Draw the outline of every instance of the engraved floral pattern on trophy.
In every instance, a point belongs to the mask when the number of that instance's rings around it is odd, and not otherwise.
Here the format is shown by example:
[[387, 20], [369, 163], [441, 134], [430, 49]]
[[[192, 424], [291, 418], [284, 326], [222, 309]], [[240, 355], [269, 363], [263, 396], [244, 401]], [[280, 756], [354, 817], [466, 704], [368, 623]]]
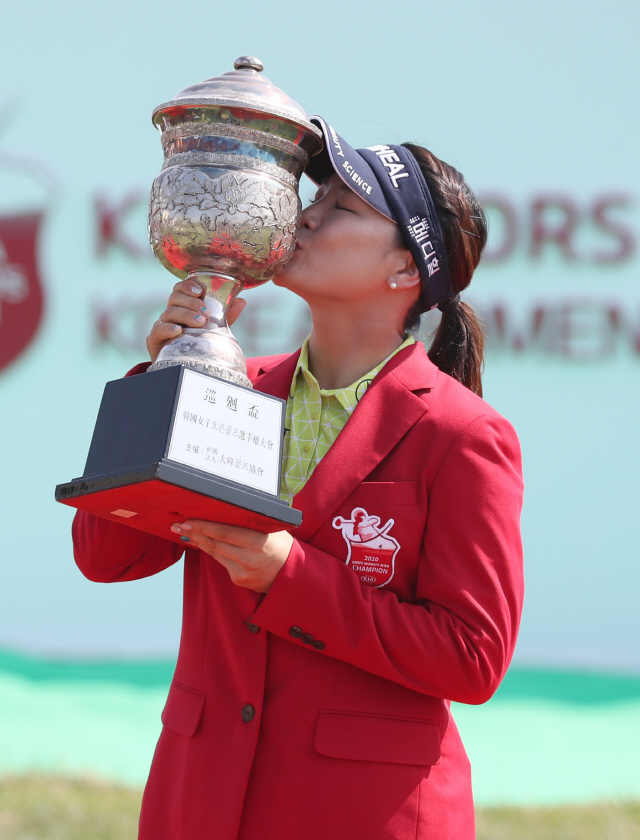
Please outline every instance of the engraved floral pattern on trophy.
[[159, 260], [169, 268], [183, 268], [187, 271], [208, 268], [224, 271], [234, 268], [245, 274], [245, 288], [269, 280], [283, 268], [294, 250], [301, 210], [299, 198], [294, 190], [244, 171], [228, 172], [214, 179], [201, 170], [176, 166], [166, 171], [154, 181], [150, 200], [149, 233], [153, 250]]
[[180, 278], [191, 277], [205, 287], [204, 302], [212, 314], [202, 329], [185, 328], [180, 336], [164, 346], [151, 370], [182, 364], [249, 387], [244, 356], [226, 321], [228, 307], [239, 292], [266, 283], [282, 270], [294, 252], [302, 209], [297, 192], [299, 177], [310, 156], [319, 147], [318, 132], [301, 108], [260, 74], [262, 67], [257, 59], [243, 57], [235, 62], [236, 70], [186, 89], [170, 102], [156, 108], [153, 122], [161, 129], [165, 160], [162, 170], [152, 186], [149, 210], [149, 237], [154, 254], [167, 269]]
[[183, 269], [205, 286], [205, 303], [213, 313], [210, 323], [203, 330], [185, 329], [189, 341], [167, 345], [153, 368], [158, 369], [180, 363], [250, 387], [243, 355], [226, 322], [226, 310], [235, 296], [242, 290], [266, 282], [284, 268], [295, 247], [301, 209], [299, 198], [293, 188], [249, 171], [231, 171], [214, 178], [200, 169], [175, 166], [164, 171], [154, 182], [150, 199], [149, 236], [155, 255], [170, 270]]

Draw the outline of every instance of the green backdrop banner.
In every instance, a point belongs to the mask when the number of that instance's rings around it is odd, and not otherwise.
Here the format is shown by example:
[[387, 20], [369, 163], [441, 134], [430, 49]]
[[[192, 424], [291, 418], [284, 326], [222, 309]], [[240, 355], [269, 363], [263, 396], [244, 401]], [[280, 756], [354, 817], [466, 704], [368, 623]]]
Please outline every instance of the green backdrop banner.
[[[6, 5], [1, 12], [0, 95], [0, 450], [3, 522], [0, 645], [7, 649], [70, 657], [174, 657], [179, 636], [181, 571], [178, 566], [151, 580], [106, 587], [86, 582], [74, 567], [69, 534], [71, 511], [53, 503], [54, 486], [82, 473], [103, 384], [144, 358], [143, 337], [165, 301], [174, 279], [153, 260], [146, 238], [146, 209], [150, 185], [163, 162], [159, 137], [150, 123], [151, 110], [186, 86], [230, 69], [236, 56], [253, 53], [263, 59], [266, 75], [310, 112], [322, 114], [356, 147], [410, 140], [421, 143], [462, 170], [489, 208], [491, 233], [487, 256], [468, 293], [485, 319], [488, 341], [486, 399], [513, 421], [522, 439], [527, 485], [524, 519], [528, 592], [517, 664], [640, 672], [637, 547], [640, 542], [636, 476], [640, 431], [640, 298], [638, 282], [638, 109], [629, 100], [630, 80], [637, 77], [637, 3], [561, 3], [542, 0], [532, 8], [510, 2], [429, 4], [368, 2], [365, 8], [327, 0], [322, 7], [278, 0], [243, 13], [235, 4], [221, 4], [199, 13], [161, 0], [91, 6], [71, 0], [63, 8], [36, 1]], [[310, 329], [307, 310], [296, 298], [270, 285], [251, 292], [237, 334], [247, 355], [292, 350]]]

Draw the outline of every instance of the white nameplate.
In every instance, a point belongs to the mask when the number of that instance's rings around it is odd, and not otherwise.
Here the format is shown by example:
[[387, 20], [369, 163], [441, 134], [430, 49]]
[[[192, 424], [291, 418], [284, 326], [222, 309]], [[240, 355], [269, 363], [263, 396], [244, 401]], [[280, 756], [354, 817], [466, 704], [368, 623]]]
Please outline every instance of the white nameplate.
[[279, 492], [279, 476], [284, 415], [282, 402], [261, 393], [243, 388], [222, 380], [212, 378], [185, 367], [169, 447], [168, 458], [206, 472], [277, 496]]

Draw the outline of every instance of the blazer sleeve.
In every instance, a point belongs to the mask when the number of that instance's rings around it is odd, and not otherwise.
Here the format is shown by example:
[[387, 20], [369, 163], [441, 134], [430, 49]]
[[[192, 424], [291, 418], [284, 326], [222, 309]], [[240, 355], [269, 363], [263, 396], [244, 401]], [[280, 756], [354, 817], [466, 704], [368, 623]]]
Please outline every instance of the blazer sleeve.
[[514, 429], [495, 412], [477, 417], [454, 439], [440, 465], [430, 489], [428, 517], [421, 551], [415, 603], [401, 602], [394, 592], [367, 587], [344, 562], [307, 543], [295, 541], [290, 556], [252, 618], [255, 624], [301, 645], [288, 631], [294, 625], [325, 645], [316, 655], [328, 655], [419, 692], [459, 702], [475, 704], [487, 701], [497, 688], [509, 664], [515, 644], [523, 598], [522, 548], [519, 523], [523, 491], [520, 448]]
[[[82, 573], [90, 580], [98, 582], [114, 582], [138, 579], [158, 573], [179, 560], [185, 549], [172, 541], [159, 538], [122, 524], [112, 522], [84, 511], [78, 510], [73, 520], [72, 531], [75, 561]], [[125, 375], [130, 376], [145, 372], [152, 362], [138, 364]]]
[[72, 531], [75, 561], [82, 573], [90, 580], [97, 582], [116, 582], [140, 579], [158, 573], [178, 561], [184, 552], [182, 547], [170, 540], [166, 540], [79, 510], [74, 517]]

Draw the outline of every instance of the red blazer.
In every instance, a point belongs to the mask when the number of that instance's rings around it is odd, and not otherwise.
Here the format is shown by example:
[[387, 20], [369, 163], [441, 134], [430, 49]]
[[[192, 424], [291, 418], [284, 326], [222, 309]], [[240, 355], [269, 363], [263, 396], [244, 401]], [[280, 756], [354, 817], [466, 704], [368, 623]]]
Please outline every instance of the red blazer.
[[[519, 444], [511, 425], [484, 402], [429, 362], [422, 344], [415, 344], [393, 357], [373, 382], [346, 425], [293, 504], [305, 514], [289, 558], [265, 597], [234, 585], [218, 562], [192, 548], [185, 551], [184, 620], [178, 663], [162, 718], [163, 725], [142, 806], [140, 837], [149, 840], [469, 840], [475, 837], [469, 764], [449, 709], [449, 700], [473, 704], [486, 702], [500, 683], [514, 650], [523, 592], [519, 521], [522, 493]], [[73, 523], [77, 563], [88, 579], [121, 582], [157, 573], [178, 560], [183, 550], [174, 543], [80, 512]], [[249, 373], [257, 389], [286, 399], [298, 354], [251, 361]]]

